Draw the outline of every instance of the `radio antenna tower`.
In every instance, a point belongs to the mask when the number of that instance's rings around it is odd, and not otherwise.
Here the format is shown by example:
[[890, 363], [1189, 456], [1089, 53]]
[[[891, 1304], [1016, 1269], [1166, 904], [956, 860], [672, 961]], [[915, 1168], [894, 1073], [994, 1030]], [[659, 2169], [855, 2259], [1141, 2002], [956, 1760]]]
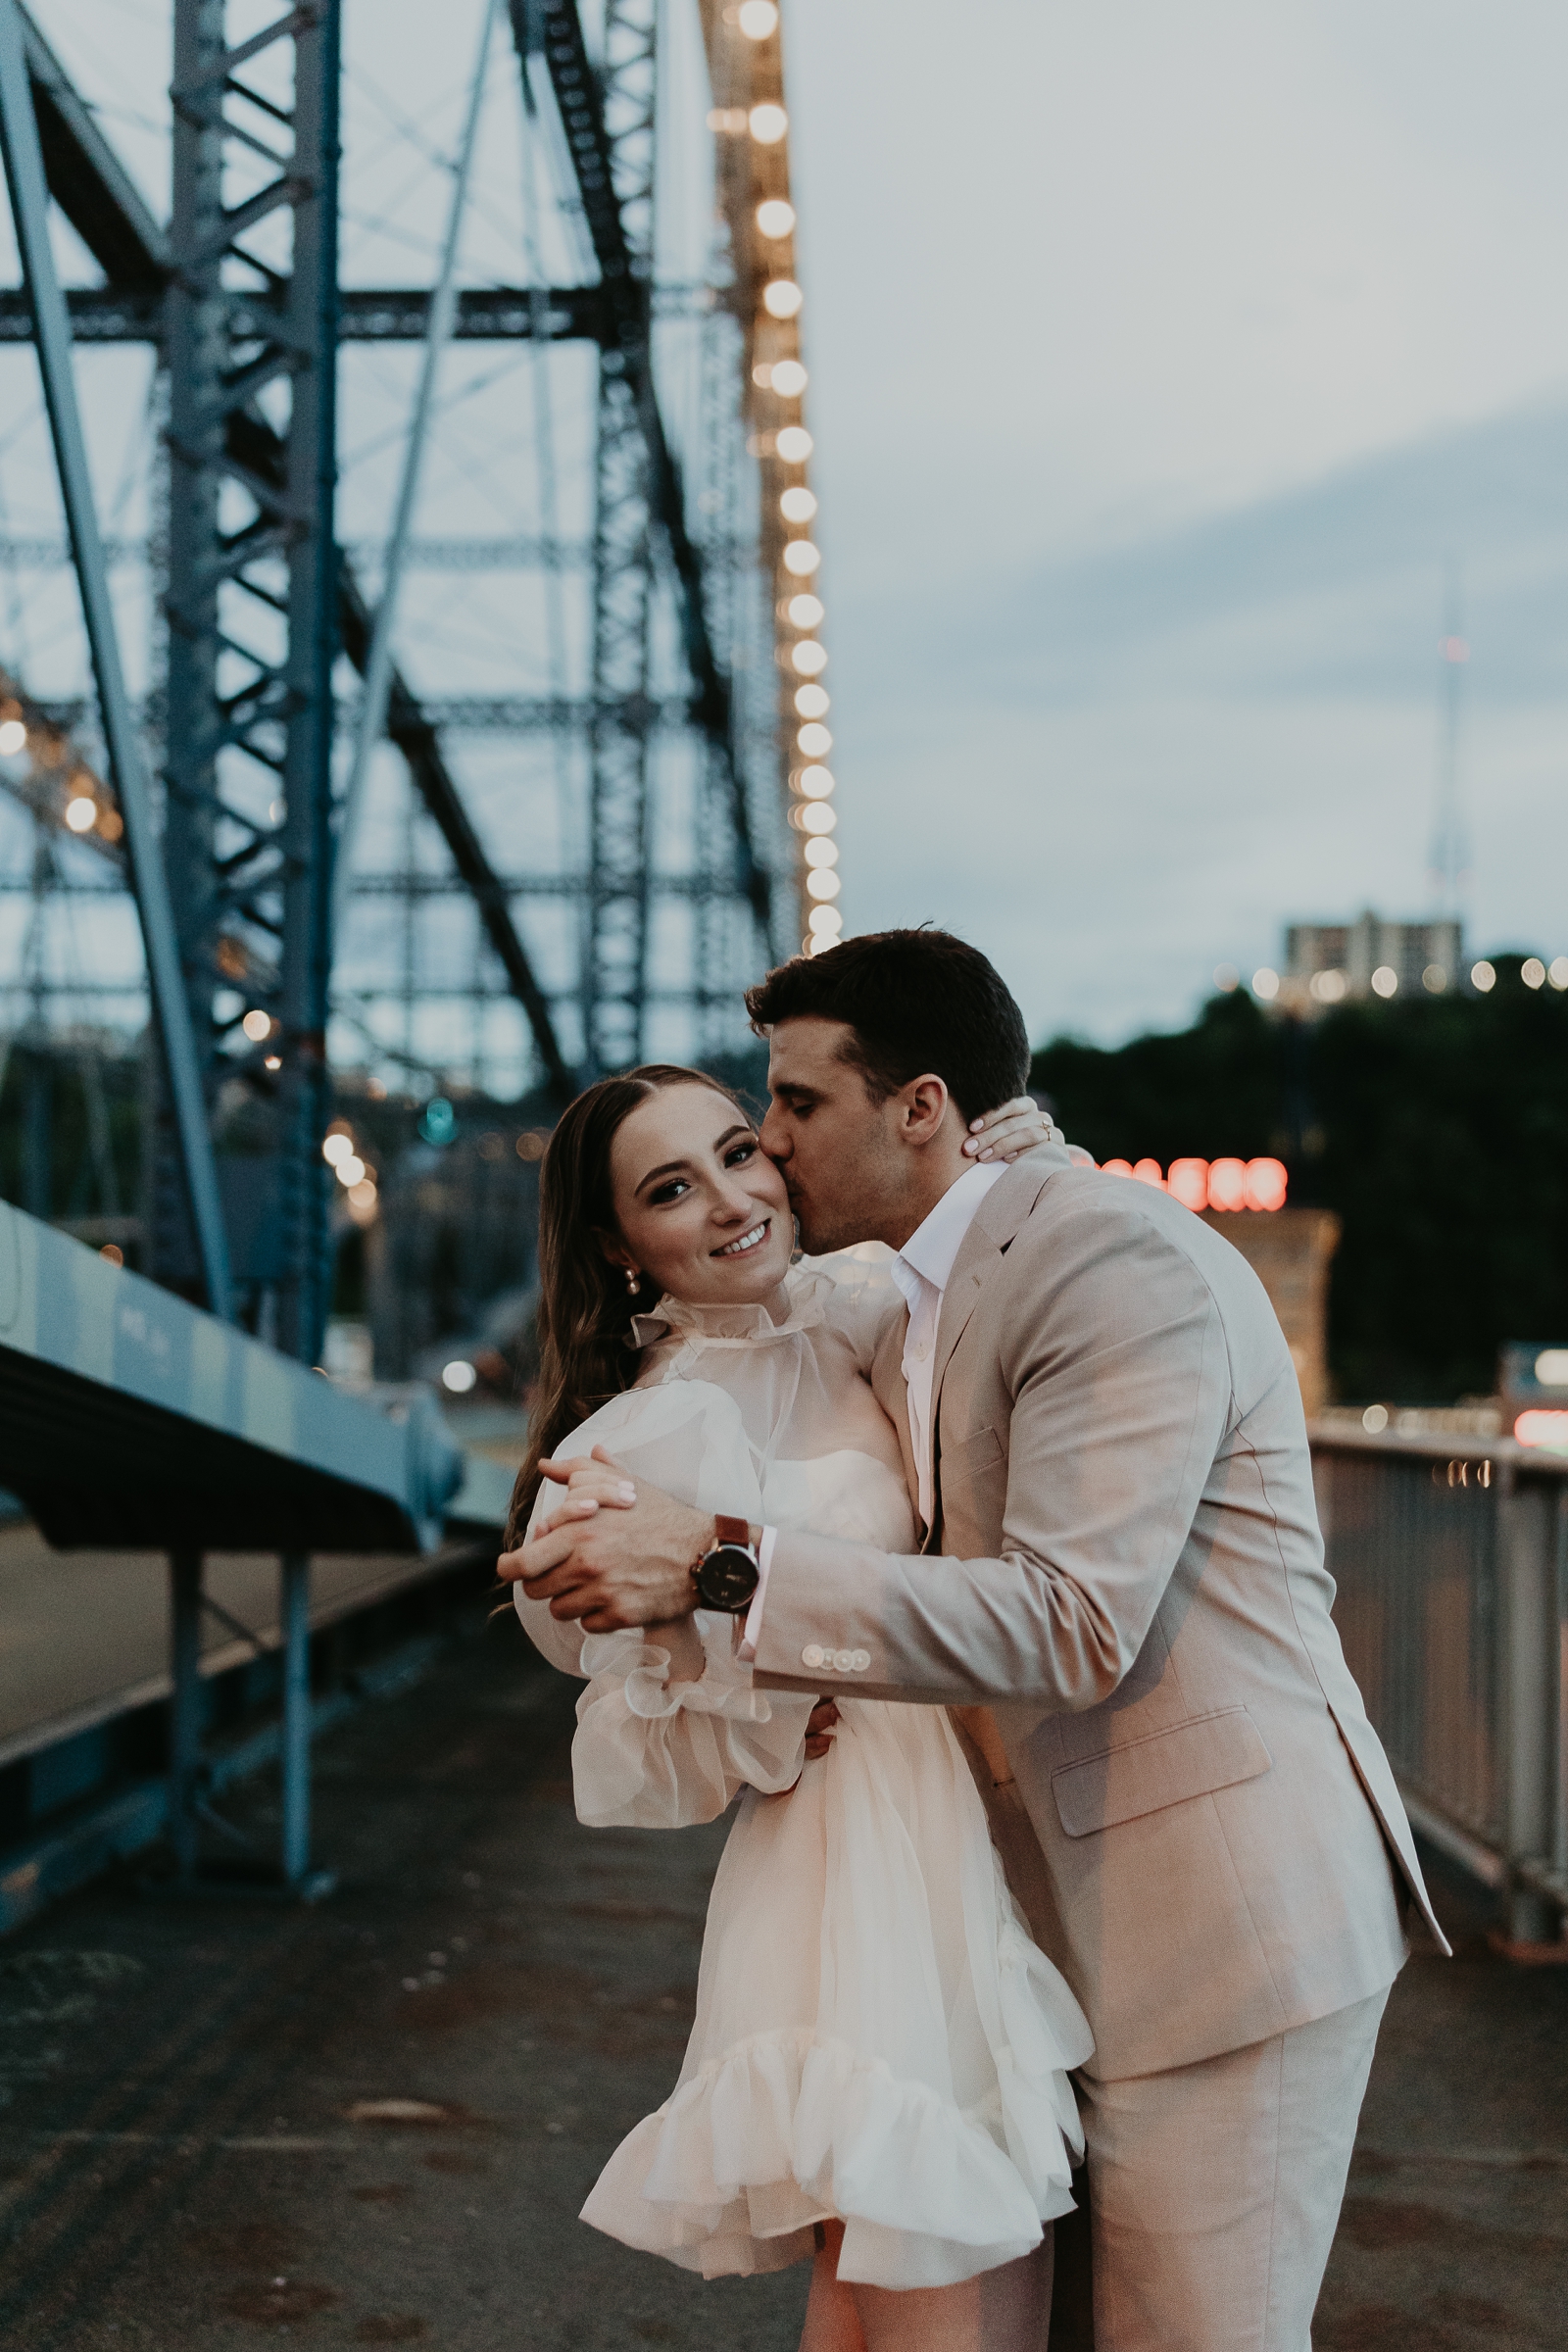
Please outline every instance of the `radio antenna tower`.
[[1458, 915], [1461, 890], [1468, 875], [1468, 846], [1461, 812], [1459, 786], [1462, 678], [1471, 649], [1461, 630], [1461, 573], [1458, 562], [1451, 558], [1445, 567], [1444, 631], [1439, 645], [1442, 686], [1434, 812], [1430, 852], [1431, 881], [1439, 914]]

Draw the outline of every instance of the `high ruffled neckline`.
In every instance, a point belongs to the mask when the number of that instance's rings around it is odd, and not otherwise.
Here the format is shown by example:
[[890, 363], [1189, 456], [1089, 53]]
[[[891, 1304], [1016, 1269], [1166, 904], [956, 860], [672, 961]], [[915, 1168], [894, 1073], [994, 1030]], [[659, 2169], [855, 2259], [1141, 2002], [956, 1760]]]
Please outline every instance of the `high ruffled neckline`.
[[767, 1304], [698, 1304], [663, 1294], [655, 1312], [635, 1315], [631, 1320], [632, 1345], [640, 1350], [678, 1336], [693, 1349], [709, 1347], [733, 1348], [765, 1344], [812, 1329], [823, 1322], [835, 1286], [831, 1275], [793, 1269], [780, 1287], [786, 1313], [778, 1320]]

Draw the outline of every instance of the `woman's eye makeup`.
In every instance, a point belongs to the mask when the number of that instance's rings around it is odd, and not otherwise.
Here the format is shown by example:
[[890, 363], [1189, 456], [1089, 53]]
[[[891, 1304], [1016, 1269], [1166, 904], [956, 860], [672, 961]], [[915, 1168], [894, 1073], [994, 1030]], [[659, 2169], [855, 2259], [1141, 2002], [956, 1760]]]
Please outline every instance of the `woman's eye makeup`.
[[[665, 1180], [647, 1194], [649, 1205], [663, 1205], [672, 1203], [692, 1189], [691, 1180], [683, 1176], [675, 1176]], [[739, 1140], [724, 1151], [723, 1163], [726, 1167], [744, 1166], [755, 1157], [759, 1148], [759, 1139], [754, 1135]]]

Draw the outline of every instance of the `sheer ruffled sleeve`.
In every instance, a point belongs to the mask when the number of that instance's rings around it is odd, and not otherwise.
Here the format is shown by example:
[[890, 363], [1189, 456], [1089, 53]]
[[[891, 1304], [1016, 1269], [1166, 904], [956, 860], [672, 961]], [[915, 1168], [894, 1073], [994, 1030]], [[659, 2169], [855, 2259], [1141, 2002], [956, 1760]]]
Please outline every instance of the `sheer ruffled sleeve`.
[[904, 1299], [880, 1264], [863, 1266], [832, 1260], [822, 1262], [833, 1267], [832, 1288], [824, 1291], [824, 1316], [829, 1326], [851, 1345], [859, 1371], [868, 1377], [884, 1333], [906, 1312]]
[[[517, 1613], [532, 1642], [554, 1665], [585, 1678], [572, 1752], [577, 1816], [591, 1826], [679, 1827], [715, 1818], [747, 1784], [771, 1793], [791, 1787], [801, 1768], [810, 1696], [754, 1691], [749, 1668], [736, 1662], [734, 1619], [699, 1610], [692, 1621], [704, 1654], [698, 1680], [672, 1680], [671, 1651], [642, 1629], [596, 1636], [551, 1617], [547, 1603], [531, 1600], [515, 1587]], [[558, 1459], [604, 1446], [630, 1471], [704, 1511], [724, 1511], [756, 1521], [762, 1511], [757, 1470], [738, 1408], [729, 1395], [706, 1383], [678, 1381], [617, 1396], [557, 1448]], [[547, 1512], [557, 1489], [545, 1489], [529, 1524]]]
[[700, 1610], [694, 1620], [705, 1653], [705, 1670], [698, 1681], [671, 1682], [671, 1652], [638, 1630], [584, 1639], [579, 1669], [590, 1679], [577, 1706], [578, 1729], [571, 1747], [577, 1817], [590, 1826], [680, 1827], [716, 1818], [746, 1785], [771, 1794], [792, 1787], [801, 1772], [810, 1696], [754, 1690], [749, 1668], [734, 1661], [734, 1620]]

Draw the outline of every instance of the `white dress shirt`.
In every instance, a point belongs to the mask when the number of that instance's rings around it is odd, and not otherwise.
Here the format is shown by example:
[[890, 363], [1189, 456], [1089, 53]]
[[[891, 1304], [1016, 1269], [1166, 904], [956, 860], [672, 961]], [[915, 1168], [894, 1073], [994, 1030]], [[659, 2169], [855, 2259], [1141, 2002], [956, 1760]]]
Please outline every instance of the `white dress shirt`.
[[931, 1409], [935, 1352], [942, 1302], [956, 1255], [983, 1199], [1004, 1171], [1005, 1161], [970, 1167], [943, 1196], [893, 1261], [889, 1272], [910, 1310], [901, 1365], [907, 1389], [907, 1411], [911, 1448], [917, 1471], [919, 1516], [927, 1528], [933, 1520], [933, 1492]]
[[[933, 1498], [932, 1449], [930, 1425], [935, 1349], [942, 1302], [957, 1252], [982, 1200], [1007, 1166], [1006, 1161], [972, 1166], [948, 1189], [893, 1261], [889, 1270], [910, 1312], [901, 1365], [906, 1385], [909, 1433], [918, 1479], [918, 1510], [925, 1527], [931, 1525]], [[745, 1619], [739, 1654], [743, 1660], [756, 1657], [777, 1530], [764, 1527], [759, 1550], [760, 1581]]]

